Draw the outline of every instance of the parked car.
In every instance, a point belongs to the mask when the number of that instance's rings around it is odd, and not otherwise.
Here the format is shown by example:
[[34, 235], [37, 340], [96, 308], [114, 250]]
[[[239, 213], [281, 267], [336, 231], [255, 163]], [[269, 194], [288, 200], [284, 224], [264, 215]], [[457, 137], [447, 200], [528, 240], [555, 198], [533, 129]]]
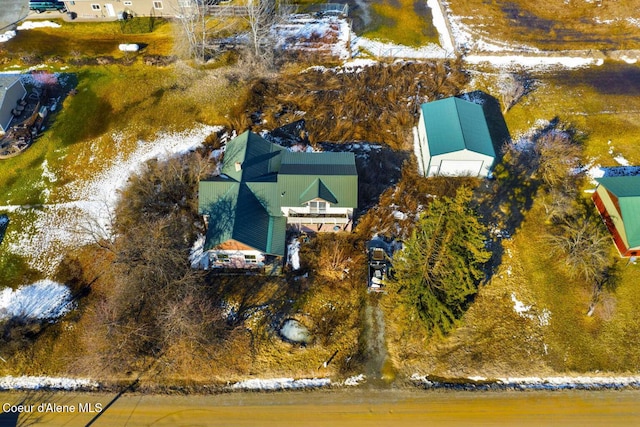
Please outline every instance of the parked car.
[[65, 4], [61, 1], [39, 1], [29, 0], [29, 8], [37, 13], [40, 13], [48, 11], [54, 11], [56, 10], [62, 13], [66, 12]]

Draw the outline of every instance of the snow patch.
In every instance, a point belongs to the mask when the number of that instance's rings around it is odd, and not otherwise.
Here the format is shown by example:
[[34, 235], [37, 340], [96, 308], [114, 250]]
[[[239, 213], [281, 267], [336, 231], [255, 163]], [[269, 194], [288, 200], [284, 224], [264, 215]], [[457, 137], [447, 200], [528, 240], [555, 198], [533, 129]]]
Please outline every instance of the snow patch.
[[65, 390], [88, 389], [95, 389], [100, 385], [96, 382], [88, 379], [79, 379], [60, 377], [30, 376], [21, 376], [19, 377], [8, 376], [4, 377], [0, 377], [0, 390], [29, 390], [48, 389]]
[[629, 166], [629, 161], [621, 155], [620, 154], [616, 156], [615, 155], [614, 159], [617, 163], [623, 166]]
[[518, 300], [517, 299], [514, 293], [511, 293], [511, 298], [514, 304], [514, 311], [520, 315], [522, 316], [524, 314], [530, 311], [532, 307], [533, 306], [527, 305], [526, 305], [522, 302]]
[[47, 179], [50, 183], [56, 182], [57, 178], [55, 174], [48, 168], [48, 160], [47, 162], [46, 158], [42, 164], [43, 173], [42, 174], [43, 178]]
[[443, 49], [451, 55], [455, 54], [455, 48], [452, 35], [449, 31], [449, 27], [447, 25], [446, 19], [441, 8], [439, 0], [427, 0], [427, 5], [431, 10], [433, 25], [439, 34], [439, 40]]
[[206, 238], [203, 234], [199, 234], [190, 251], [189, 260], [191, 264], [191, 268], [196, 269], [207, 269], [209, 266], [209, 258], [208, 253], [204, 251], [204, 245]]
[[119, 155], [115, 156], [110, 165], [90, 179], [70, 183], [66, 188], [72, 201], [61, 203], [47, 204], [35, 209], [29, 206], [0, 206], [0, 211], [23, 211], [35, 216], [34, 220], [27, 226], [10, 236], [6, 236], [10, 250], [29, 259], [32, 267], [48, 275], [52, 275], [66, 250], [84, 244], [93, 242], [96, 237], [108, 239], [112, 237], [111, 222], [119, 196], [119, 190], [123, 189], [132, 174], [139, 172], [141, 165], [152, 159], [165, 160], [172, 156], [188, 152], [198, 147], [213, 132], [219, 131], [221, 127], [199, 125], [189, 131], [177, 133], [161, 133], [152, 141], [138, 140], [136, 149], [127, 156], [118, 148], [124, 143], [124, 136], [120, 134], [113, 134], [114, 144]]
[[352, 50], [364, 50], [377, 57], [412, 58], [418, 59], [423, 58], [450, 58], [451, 54], [441, 47], [434, 44], [430, 44], [421, 47], [415, 48], [403, 45], [368, 39], [364, 37], [357, 37], [352, 43]]
[[558, 66], [566, 68], [577, 68], [586, 67], [590, 65], [600, 65], [596, 59], [592, 58], [564, 56], [536, 56], [514, 55], [469, 55], [464, 57], [464, 61], [473, 64], [489, 63], [491, 65], [499, 67], [504, 67], [517, 66], [529, 68], [536, 68], [542, 66], [550, 67], [554, 66]]
[[343, 383], [343, 385], [348, 386], [357, 386], [361, 383], [366, 381], [366, 376], [362, 374], [358, 374], [360, 375], [350, 377], [346, 379]]
[[[607, 389], [640, 388], [640, 376], [568, 376], [546, 377], [509, 377], [489, 379], [482, 377], [473, 377], [457, 379], [453, 379], [449, 382], [431, 381], [428, 376], [413, 374], [410, 380], [427, 388], [452, 388], [479, 390], [486, 389], [510, 389], [533, 390], [552, 390], [575, 389], [588, 390]], [[469, 380], [466, 384], [461, 380]]]
[[20, 287], [14, 291], [8, 287], [0, 291], [0, 320], [3, 320], [16, 317], [23, 319], [56, 319], [66, 314], [73, 307], [71, 291], [68, 287], [62, 284], [48, 280], [43, 280], [30, 285]]
[[287, 264], [291, 266], [294, 271], [300, 269], [300, 259], [299, 257], [300, 243], [297, 239], [293, 239], [288, 246], [287, 253], [288, 253], [287, 260]]
[[311, 389], [331, 386], [331, 380], [328, 378], [298, 379], [288, 378], [275, 378], [273, 379], [252, 379], [239, 382], [230, 386], [230, 389], [235, 390], [273, 391], [278, 390], [303, 389]]
[[46, 21], [25, 21], [17, 27], [17, 30], [25, 30], [41, 28], [59, 28], [62, 26], [54, 22], [44, 20]]
[[582, 170], [579, 172], [585, 172], [591, 179], [594, 184], [597, 184], [596, 179], [604, 177], [632, 176], [640, 175], [640, 166], [626, 166], [608, 167], [604, 167], [599, 164], [589, 164]]
[[277, 25], [272, 28], [272, 32], [277, 41], [276, 48], [283, 50], [304, 51], [316, 54], [323, 53], [343, 59], [347, 59], [351, 56], [348, 44], [351, 34], [350, 24], [344, 19], [334, 16], [315, 17], [307, 14], [293, 14], [288, 16], [286, 22]]
[[540, 326], [548, 326], [550, 321], [551, 316], [551, 312], [547, 309], [542, 309], [540, 314], [535, 314], [536, 310], [530, 305], [526, 305], [522, 302], [517, 299], [514, 293], [512, 293], [511, 298], [514, 304], [514, 311], [520, 316], [532, 320], [537, 320]]
[[4, 33], [0, 34], [0, 43], [3, 43], [8, 41], [17, 35], [16, 31], [10, 30]]

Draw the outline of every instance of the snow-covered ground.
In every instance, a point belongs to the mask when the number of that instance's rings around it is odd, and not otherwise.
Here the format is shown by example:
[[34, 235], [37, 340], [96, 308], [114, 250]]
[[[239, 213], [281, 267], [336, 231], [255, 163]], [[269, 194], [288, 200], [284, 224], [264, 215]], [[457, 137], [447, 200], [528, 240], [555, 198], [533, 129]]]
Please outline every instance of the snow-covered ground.
[[425, 376], [414, 374], [411, 378], [413, 382], [426, 388], [472, 388], [476, 389], [488, 388], [534, 390], [590, 389], [610, 389], [633, 388], [640, 388], [640, 376], [567, 376], [545, 377], [517, 377], [487, 378], [479, 376], [467, 378], [470, 381], [466, 384], [456, 379], [455, 383], [443, 383], [431, 381]]
[[287, 248], [287, 264], [291, 266], [294, 271], [300, 269], [300, 259], [299, 257], [300, 243], [297, 239], [293, 239], [290, 243]]
[[[88, 180], [70, 182], [65, 188], [70, 195], [71, 202], [53, 203], [35, 207], [27, 206], [0, 206], [0, 211], [13, 212], [17, 215], [24, 215], [35, 218], [28, 225], [19, 230], [14, 228], [8, 231], [4, 241], [9, 250], [28, 259], [32, 267], [51, 277], [63, 255], [68, 249], [90, 242], [96, 237], [111, 237], [110, 223], [119, 195], [119, 191], [125, 186], [129, 177], [138, 171], [141, 165], [148, 160], [155, 158], [162, 160], [177, 154], [186, 152], [200, 146], [207, 136], [221, 128], [212, 126], [199, 125], [188, 131], [179, 133], [165, 133], [150, 141], [140, 140], [131, 154], [126, 155], [119, 149], [120, 154], [114, 158], [109, 166]], [[45, 177], [50, 183], [58, 178], [45, 161], [42, 166]], [[114, 144], [118, 147], [123, 143], [121, 135], [114, 135]]]
[[[42, 28], [46, 27], [53, 28], [59, 28], [61, 25], [51, 21], [25, 21], [15, 28], [20, 31], [23, 30], [27, 30], [37, 28]], [[2, 34], [0, 34], [0, 43], [6, 42], [16, 36], [17, 32], [13, 30], [9, 30]]]
[[0, 291], [0, 321], [10, 318], [16, 317], [22, 319], [56, 319], [64, 315], [73, 307], [72, 296], [70, 289], [66, 286], [62, 284], [48, 280], [43, 280], [32, 284], [20, 287], [15, 290], [7, 288]]
[[0, 390], [27, 390], [50, 389], [58, 390], [95, 389], [100, 385], [96, 382], [88, 379], [79, 379], [60, 377], [30, 376], [21, 376], [19, 377], [7, 376], [5, 377], [0, 377]]
[[48, 20], [42, 21], [32, 21], [28, 20], [17, 26], [16, 30], [25, 30], [41, 28], [59, 28], [62, 26], [59, 24]]
[[239, 382], [234, 384], [229, 387], [232, 390], [243, 390], [266, 391], [302, 389], [309, 389], [327, 387], [331, 385], [331, 380], [327, 378], [299, 379], [287, 378], [276, 378], [272, 379], [252, 379]]
[[306, 14], [293, 14], [285, 22], [274, 27], [273, 31], [277, 41], [276, 48], [281, 49], [309, 52], [315, 54], [328, 54], [345, 60], [351, 57], [349, 42], [351, 35], [350, 25], [345, 19], [334, 16], [326, 16], [319, 18]]

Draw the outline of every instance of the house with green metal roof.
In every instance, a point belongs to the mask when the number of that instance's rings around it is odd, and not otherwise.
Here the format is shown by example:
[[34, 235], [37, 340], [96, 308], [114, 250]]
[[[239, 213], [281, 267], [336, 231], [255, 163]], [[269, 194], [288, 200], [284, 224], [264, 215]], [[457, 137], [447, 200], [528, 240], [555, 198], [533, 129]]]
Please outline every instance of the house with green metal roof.
[[354, 153], [309, 153], [291, 152], [280, 146], [269, 142], [251, 132], [245, 132], [227, 144], [219, 176], [199, 182], [199, 211], [208, 227], [203, 249], [209, 253], [208, 266], [216, 268], [224, 267], [247, 268], [262, 266], [269, 257], [284, 257], [286, 231], [288, 227], [307, 232], [340, 231], [350, 231], [353, 219], [353, 212], [357, 205], [357, 175]]
[[606, 177], [595, 179], [599, 184], [592, 197], [599, 212], [612, 235], [615, 245], [622, 257], [640, 256], [640, 176], [620, 176], [618, 177]]
[[459, 98], [453, 97], [426, 103], [421, 106], [420, 117], [414, 137], [414, 150], [418, 163], [419, 173], [424, 176], [471, 176], [486, 177], [489, 173], [496, 157], [492, 140], [482, 106]]

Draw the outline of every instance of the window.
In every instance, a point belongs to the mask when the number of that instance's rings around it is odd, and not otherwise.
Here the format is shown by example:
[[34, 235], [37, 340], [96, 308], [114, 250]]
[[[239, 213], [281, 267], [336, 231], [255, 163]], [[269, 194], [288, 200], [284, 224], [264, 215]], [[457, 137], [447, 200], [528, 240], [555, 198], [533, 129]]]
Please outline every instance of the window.
[[124, 6], [132, 6], [132, 1], [125, 1], [123, 2]]
[[161, 1], [154, 1], [153, 4], [153, 8], [156, 9], [163, 9], [163, 6]]
[[92, 10], [97, 11], [101, 9], [100, 5], [98, 4], [91, 4], [91, 6]]
[[216, 255], [218, 262], [226, 263], [228, 263], [230, 262], [228, 254], [218, 254]]
[[310, 203], [309, 201], [310, 212], [313, 213], [326, 213], [328, 203], [324, 201], [311, 201]]
[[245, 258], [245, 262], [248, 263], [253, 264], [257, 264], [257, 260], [256, 255], [245, 255], [244, 258]]

